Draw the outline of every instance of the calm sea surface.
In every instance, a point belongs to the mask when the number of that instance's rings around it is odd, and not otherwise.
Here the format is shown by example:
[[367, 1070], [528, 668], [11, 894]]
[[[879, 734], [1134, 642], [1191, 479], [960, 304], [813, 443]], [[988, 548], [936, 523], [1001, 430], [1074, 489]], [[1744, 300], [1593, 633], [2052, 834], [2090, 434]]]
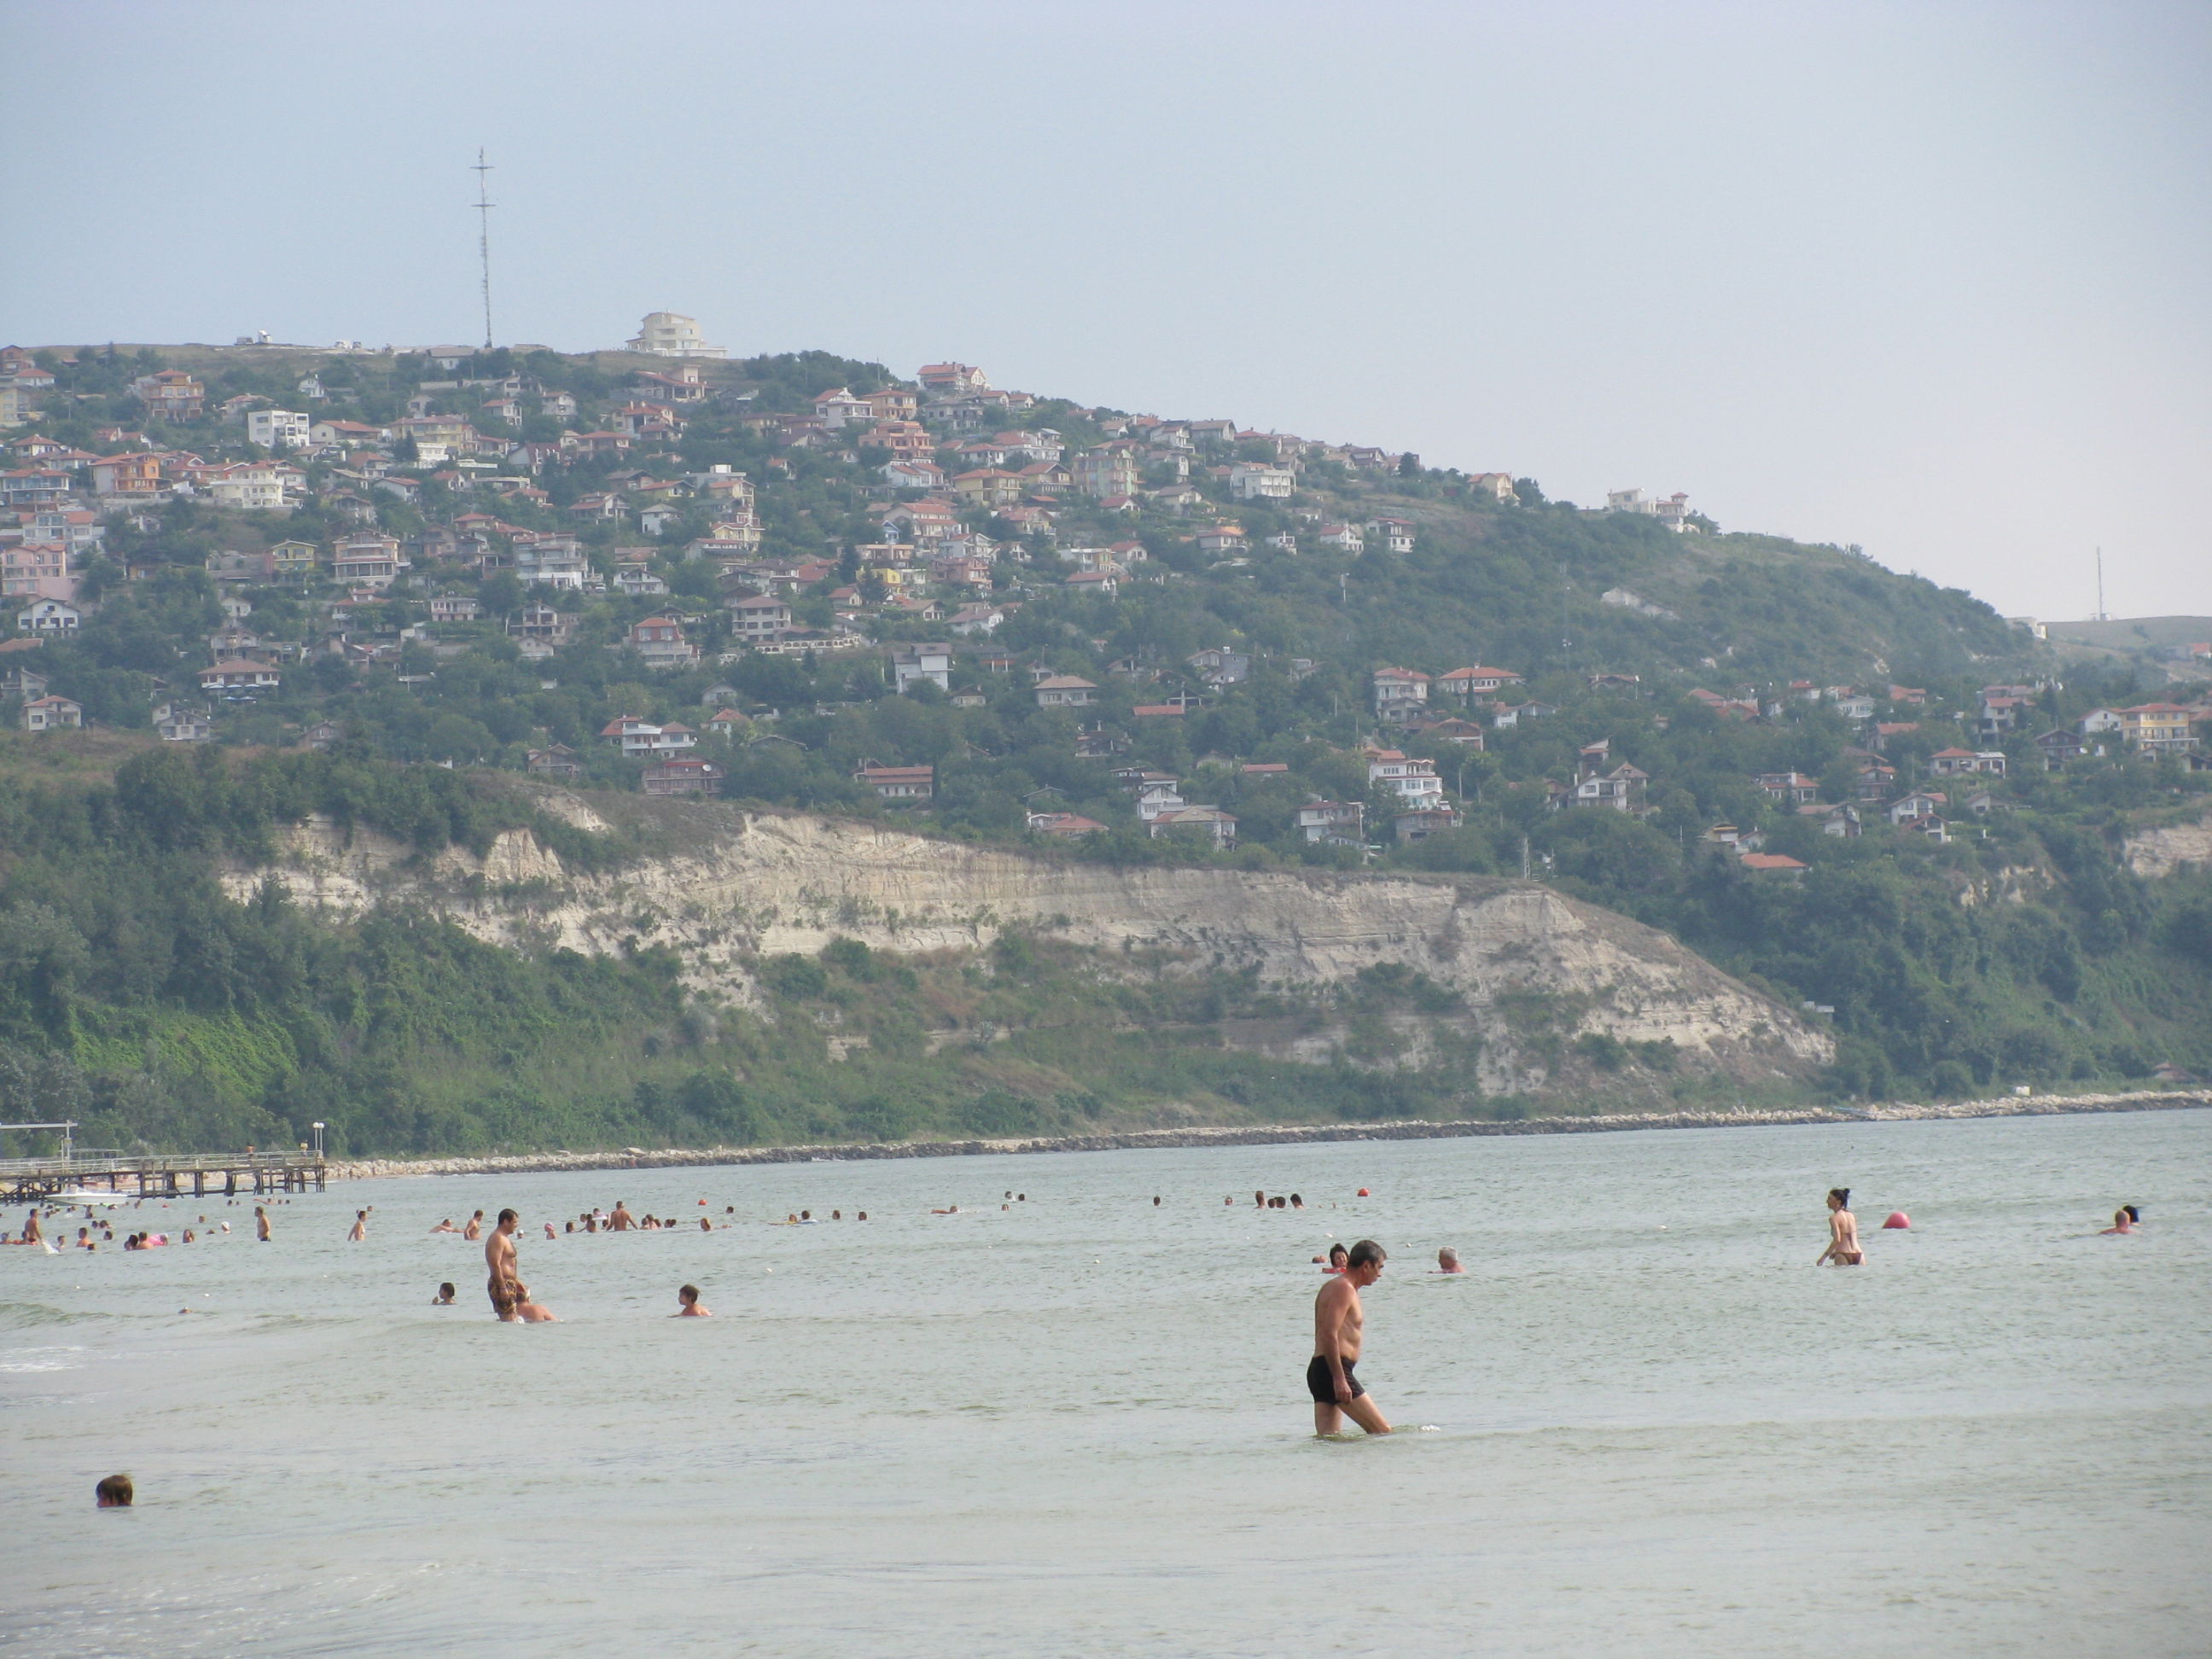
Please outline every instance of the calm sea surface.
[[[2201, 1655], [2212, 1650], [2211, 1113], [2191, 1113], [358, 1182], [277, 1208], [271, 1245], [220, 1200], [119, 1213], [140, 1227], [232, 1222], [228, 1237], [143, 1254], [0, 1251], [0, 1650], [42, 1655]], [[1404, 1434], [1376, 1443], [1316, 1443], [1303, 1384], [1317, 1251], [1370, 1235], [1393, 1252], [1370, 1304], [1365, 1382]], [[501, 1327], [485, 1303], [480, 1247], [426, 1229], [506, 1204], [524, 1214], [523, 1275], [562, 1323]], [[544, 1238], [540, 1225], [621, 1198], [691, 1231]], [[1830, 1184], [1852, 1186], [1870, 1265], [1816, 1272]], [[118, 1468], [136, 1476], [137, 1509], [95, 1514], [92, 1483]], [[714, 1321], [669, 1319], [683, 1281], [702, 1285]], [[2094, 1237], [2122, 1200], [2143, 1207], [2142, 1235]], [[1256, 1211], [1257, 1188], [1304, 1195], [1303, 1213]], [[1440, 1244], [1461, 1249], [1468, 1278], [1429, 1275]], [[874, 1218], [775, 1226], [799, 1208]], [[362, 1204], [375, 1206], [367, 1243], [343, 1237]], [[460, 1306], [428, 1305], [440, 1279], [460, 1286]], [[1913, 1231], [1875, 1231], [1898, 1207]]]

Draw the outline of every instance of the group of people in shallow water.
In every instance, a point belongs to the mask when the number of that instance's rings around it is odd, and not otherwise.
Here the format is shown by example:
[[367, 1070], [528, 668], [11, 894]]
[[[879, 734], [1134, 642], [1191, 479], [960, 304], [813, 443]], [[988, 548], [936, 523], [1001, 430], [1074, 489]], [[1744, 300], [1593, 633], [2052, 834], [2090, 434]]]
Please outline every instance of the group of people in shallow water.
[[[1389, 1423], [1355, 1374], [1364, 1352], [1364, 1311], [1359, 1293], [1379, 1279], [1388, 1259], [1386, 1249], [1373, 1239], [1362, 1239], [1313, 1258], [1327, 1277], [1314, 1302], [1315, 1340], [1306, 1374], [1317, 1436], [1335, 1436], [1347, 1418], [1370, 1436], [1392, 1432]], [[554, 1322], [556, 1316], [534, 1299], [520, 1275], [516, 1241], [520, 1227], [518, 1212], [507, 1207], [487, 1234], [480, 1209], [460, 1229], [445, 1218], [429, 1231], [484, 1240], [488, 1295], [495, 1316], [503, 1322]], [[1827, 1194], [1829, 1237], [1814, 1266], [1860, 1267], [1867, 1259], [1846, 1187]], [[684, 1221], [632, 1213], [619, 1199], [611, 1211], [591, 1210], [566, 1224], [566, 1232], [690, 1230]], [[2134, 1235], [2142, 1225], [2138, 1205], [2123, 1205], [2100, 1236]], [[46, 1238], [40, 1207], [33, 1206], [20, 1236], [0, 1242], [56, 1248]], [[695, 1285], [685, 1284], [678, 1291], [677, 1317], [712, 1317]], [[100, 1227], [103, 1242], [113, 1243], [112, 1223], [86, 1208], [89, 1221], [70, 1248], [96, 1249], [92, 1230]], [[1299, 1194], [1273, 1196], [1258, 1190], [1253, 1196], [1257, 1208], [1304, 1210]], [[1456, 1249], [1443, 1246], [1437, 1252], [1437, 1275], [1466, 1276]], [[155, 1248], [171, 1243], [166, 1232], [140, 1231], [125, 1237], [125, 1249]], [[365, 1240], [373, 1206], [357, 1211], [349, 1239]], [[266, 1209], [255, 1206], [256, 1237], [265, 1243], [272, 1237]], [[441, 1284], [434, 1305], [455, 1305], [457, 1289], [451, 1281]], [[810, 1209], [787, 1215], [785, 1225], [817, 1224]], [[1885, 1228], [1910, 1227], [1899, 1212], [1888, 1218]], [[1009, 1189], [1002, 1210], [1027, 1199]], [[735, 1206], [728, 1206], [721, 1226], [734, 1226]], [[712, 1217], [697, 1218], [699, 1231], [714, 1231]], [[933, 1210], [938, 1215], [959, 1214], [958, 1205]], [[120, 1503], [131, 1503], [126, 1476], [122, 1480]], [[547, 1239], [558, 1237], [550, 1221], [543, 1224]], [[180, 1242], [193, 1243], [195, 1233], [187, 1228]], [[842, 1210], [832, 1210], [829, 1220], [842, 1221]], [[46, 1216], [65, 1213], [48, 1205]]]
[[[89, 1206], [85, 1212], [94, 1218], [77, 1227], [74, 1238], [67, 1236], [65, 1228], [49, 1238], [45, 1223], [51, 1219], [66, 1220], [71, 1212], [51, 1208], [43, 1213], [36, 1207], [27, 1212], [22, 1230], [14, 1237], [0, 1231], [0, 1243], [45, 1248], [54, 1254], [68, 1249], [96, 1252], [100, 1244], [116, 1243], [112, 1218], [94, 1215]], [[127, 1232], [120, 1247], [127, 1252], [197, 1243], [209, 1223], [206, 1215], [200, 1215], [196, 1227], [185, 1227], [175, 1237], [164, 1231], [143, 1230]], [[231, 1231], [228, 1222], [218, 1223], [222, 1234]]]
[[[1374, 1240], [1362, 1240], [1350, 1246], [1332, 1245], [1322, 1270], [1329, 1277], [1315, 1298], [1315, 1342], [1306, 1376], [1317, 1437], [1335, 1436], [1347, 1417], [1368, 1435], [1390, 1433], [1388, 1421], [1354, 1373], [1364, 1350], [1364, 1316], [1359, 1293], [1381, 1277], [1388, 1254]], [[1827, 1194], [1829, 1241], [1814, 1265], [1859, 1266], [1866, 1261], [1847, 1188], [1833, 1188]], [[2142, 1222], [2139, 1206], [2124, 1204], [2100, 1237], [2136, 1233]], [[1455, 1250], [1448, 1248], [1439, 1250], [1437, 1273], [1464, 1274]], [[1909, 1220], [1899, 1212], [1885, 1222], [1885, 1228], [1909, 1228]]]

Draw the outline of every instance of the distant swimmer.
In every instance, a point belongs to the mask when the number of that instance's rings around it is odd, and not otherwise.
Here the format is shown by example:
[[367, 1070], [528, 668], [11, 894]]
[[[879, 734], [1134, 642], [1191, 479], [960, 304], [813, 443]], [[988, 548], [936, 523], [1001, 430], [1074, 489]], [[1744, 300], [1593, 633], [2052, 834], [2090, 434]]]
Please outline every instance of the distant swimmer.
[[700, 1300], [700, 1292], [696, 1285], [686, 1284], [678, 1289], [679, 1309], [676, 1317], [712, 1317], [711, 1312]]
[[482, 1237], [483, 1231], [483, 1212], [480, 1209], [476, 1211], [464, 1230], [464, 1236], [466, 1239], [473, 1241]]
[[1324, 1271], [1332, 1273], [1340, 1273], [1345, 1270], [1348, 1257], [1348, 1248], [1339, 1243], [1332, 1245], [1326, 1257], [1318, 1256], [1312, 1259], [1316, 1263], [1323, 1265]]
[[258, 1242], [270, 1242], [272, 1237], [271, 1225], [264, 1206], [257, 1205], [254, 1209], [256, 1237]]
[[2133, 1234], [2136, 1231], [2141, 1220], [2138, 1206], [2132, 1204], [2122, 1206], [2114, 1215], [2114, 1225], [2103, 1231], [2100, 1236]]
[[453, 1234], [459, 1231], [453, 1224], [450, 1218], [445, 1218], [428, 1231], [433, 1234]]
[[95, 1486], [95, 1503], [98, 1509], [126, 1508], [133, 1506], [135, 1496], [134, 1484], [130, 1474], [119, 1473], [101, 1479]]
[[710, 1232], [714, 1230], [711, 1219], [706, 1217], [701, 1217], [699, 1222], [701, 1231]]
[[356, 1218], [348, 1235], [349, 1242], [363, 1242], [367, 1235], [367, 1210], [356, 1212]]
[[1388, 1255], [1373, 1240], [1360, 1240], [1349, 1249], [1346, 1269], [1319, 1290], [1315, 1301], [1315, 1351], [1305, 1376], [1313, 1401], [1316, 1435], [1328, 1437], [1340, 1431], [1342, 1416], [1348, 1416], [1369, 1435], [1390, 1433], [1389, 1425], [1353, 1373], [1363, 1350], [1364, 1315], [1359, 1291], [1378, 1279]]
[[1461, 1263], [1456, 1251], [1449, 1246], [1439, 1249], [1437, 1273], [1448, 1275], [1465, 1274], [1466, 1270]]
[[496, 1316], [503, 1322], [513, 1322], [518, 1316], [517, 1305], [526, 1293], [519, 1282], [519, 1261], [514, 1236], [519, 1226], [519, 1216], [511, 1207], [501, 1210], [496, 1228], [485, 1240], [485, 1259], [488, 1271], [487, 1291]]
[[35, 1207], [28, 1212], [21, 1242], [28, 1245], [42, 1245], [45, 1241], [40, 1213]]
[[626, 1200], [619, 1200], [605, 1223], [609, 1230], [616, 1231], [630, 1231], [637, 1225], [635, 1219], [627, 1209]]
[[433, 1306], [447, 1306], [455, 1305], [456, 1297], [456, 1287], [453, 1282], [441, 1282], [437, 1293], [434, 1297]]
[[1831, 1240], [1814, 1264], [1862, 1265], [1864, 1257], [1858, 1239], [1855, 1218], [1848, 1207], [1850, 1192], [1847, 1188], [1831, 1188], [1826, 1201], [1830, 1212]]
[[555, 1240], [558, 1236], [552, 1223], [549, 1220], [543, 1224], [544, 1236], [547, 1240]]

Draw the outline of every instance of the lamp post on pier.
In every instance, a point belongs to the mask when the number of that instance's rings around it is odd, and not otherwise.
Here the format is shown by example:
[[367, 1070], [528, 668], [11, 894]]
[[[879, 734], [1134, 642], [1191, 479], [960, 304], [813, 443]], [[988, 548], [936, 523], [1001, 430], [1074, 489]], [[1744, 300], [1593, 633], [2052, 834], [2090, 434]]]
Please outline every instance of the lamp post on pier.
[[324, 1132], [326, 1126], [323, 1121], [315, 1121], [311, 1125], [314, 1138], [314, 1154], [318, 1162], [322, 1161], [323, 1156]]

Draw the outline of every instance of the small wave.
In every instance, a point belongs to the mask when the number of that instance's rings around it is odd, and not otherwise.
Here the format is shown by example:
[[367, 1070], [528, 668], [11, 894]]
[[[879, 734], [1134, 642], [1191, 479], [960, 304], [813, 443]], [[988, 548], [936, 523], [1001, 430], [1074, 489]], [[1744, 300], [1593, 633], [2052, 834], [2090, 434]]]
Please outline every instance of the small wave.
[[70, 1310], [44, 1304], [14, 1302], [0, 1303], [0, 1327], [79, 1323], [107, 1316], [104, 1314], [91, 1310]]
[[6, 1350], [0, 1350], [0, 1374], [15, 1374], [61, 1371], [84, 1368], [83, 1360], [70, 1357], [82, 1354], [86, 1350], [79, 1346], [50, 1346]]

